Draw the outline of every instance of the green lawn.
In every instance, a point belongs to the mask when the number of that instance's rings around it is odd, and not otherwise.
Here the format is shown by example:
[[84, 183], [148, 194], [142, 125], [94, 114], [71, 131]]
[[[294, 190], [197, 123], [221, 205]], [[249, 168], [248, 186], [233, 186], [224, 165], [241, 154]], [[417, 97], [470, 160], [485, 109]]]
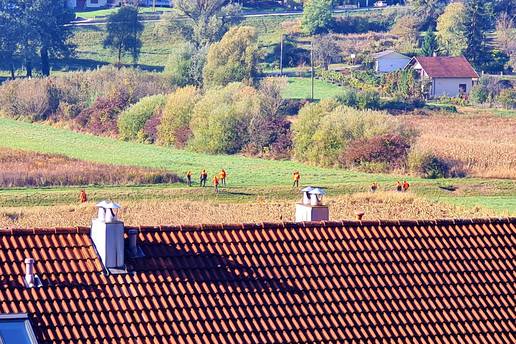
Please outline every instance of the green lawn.
[[[117, 11], [118, 10], [117, 6], [112, 8], [95, 10], [85, 11], [79, 11], [75, 12], [77, 18], [91, 19], [97, 17], [102, 17], [107, 16]], [[152, 13], [154, 12], [152, 7], [141, 7], [139, 10], [140, 13]], [[156, 12], [165, 12], [172, 11], [172, 8], [168, 7], [156, 7]]]
[[[217, 200], [224, 200], [242, 202], [254, 202], [257, 196], [285, 199], [295, 197], [290, 187], [292, 171], [297, 170], [301, 172], [303, 185], [317, 185], [327, 188], [331, 195], [347, 194], [366, 191], [371, 181], [378, 181], [383, 188], [389, 189], [393, 187], [396, 180], [404, 178], [404, 176], [387, 175], [374, 175], [338, 169], [328, 169], [308, 166], [296, 162], [286, 161], [275, 161], [235, 156], [201, 154], [152, 145], [139, 144], [83, 134], [39, 124], [35, 124], [0, 118], [0, 147], [14, 148], [49, 153], [56, 153], [79, 159], [114, 164], [163, 168], [176, 172], [181, 175], [190, 169], [196, 174], [205, 167], [211, 176], [222, 168], [228, 169], [232, 192], [217, 196]], [[480, 206], [496, 210], [501, 215], [516, 214], [516, 184], [510, 180], [486, 180], [470, 178], [447, 180], [426, 180], [410, 177], [413, 192], [417, 195], [469, 207]], [[162, 198], [203, 199], [216, 197], [211, 192], [193, 193], [177, 185], [158, 185], [143, 187], [98, 187], [93, 190], [107, 196], [115, 194], [125, 198]], [[58, 200], [76, 199], [76, 188], [55, 188], [0, 190], [0, 206], [30, 203], [53, 204]], [[438, 187], [450, 184], [457, 186], [462, 191], [456, 195]]]
[[[288, 83], [282, 95], [284, 98], [291, 99], [309, 99], [311, 96], [311, 78], [306, 78], [292, 77], [288, 79]], [[322, 99], [334, 97], [341, 93], [342, 91], [341, 87], [332, 84], [322, 80], [314, 79], [314, 99]]]

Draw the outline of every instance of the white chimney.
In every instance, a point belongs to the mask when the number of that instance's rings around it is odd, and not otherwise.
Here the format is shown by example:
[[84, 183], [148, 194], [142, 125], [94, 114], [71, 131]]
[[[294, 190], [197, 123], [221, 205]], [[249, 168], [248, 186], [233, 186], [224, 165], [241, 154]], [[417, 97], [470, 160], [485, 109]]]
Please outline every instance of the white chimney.
[[312, 221], [329, 221], [329, 210], [328, 206], [323, 204], [323, 197], [325, 194], [324, 190], [317, 188], [308, 187], [302, 190], [303, 194], [303, 201], [296, 204], [295, 222]]
[[31, 288], [43, 286], [39, 278], [34, 272], [34, 259], [30, 258], [26, 258], [24, 261], [25, 265], [25, 272], [24, 281], [27, 288]]
[[124, 224], [117, 217], [116, 211], [121, 208], [118, 204], [106, 201], [102, 201], [95, 206], [99, 208], [97, 218], [93, 219], [91, 230], [91, 237], [101, 260], [105, 267], [111, 272], [121, 272], [117, 270], [125, 270], [124, 257]]

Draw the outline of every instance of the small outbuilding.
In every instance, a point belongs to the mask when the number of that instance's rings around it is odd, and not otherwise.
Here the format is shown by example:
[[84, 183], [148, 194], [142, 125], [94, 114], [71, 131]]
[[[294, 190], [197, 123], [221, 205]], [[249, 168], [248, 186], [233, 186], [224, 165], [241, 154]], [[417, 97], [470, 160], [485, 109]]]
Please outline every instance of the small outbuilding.
[[443, 96], [454, 97], [464, 97], [468, 96], [472, 88], [479, 77], [477, 73], [465, 57], [461, 56], [457, 57], [440, 56], [426, 57], [417, 56], [412, 59], [406, 68], [410, 68], [418, 72], [420, 79], [423, 83], [422, 85], [424, 94], [429, 98], [434, 98]]
[[376, 72], [380, 72], [384, 73], [397, 71], [402, 69], [410, 62], [411, 58], [409, 57], [391, 50], [387, 50], [372, 55], [375, 63], [374, 68]]

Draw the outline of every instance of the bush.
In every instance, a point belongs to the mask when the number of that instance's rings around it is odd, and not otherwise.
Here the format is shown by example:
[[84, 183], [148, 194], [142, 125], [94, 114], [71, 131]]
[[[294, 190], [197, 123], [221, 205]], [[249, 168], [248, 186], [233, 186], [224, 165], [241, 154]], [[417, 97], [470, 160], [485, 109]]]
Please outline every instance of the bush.
[[130, 140], [142, 142], [146, 142], [148, 139], [145, 134], [144, 129], [146, 123], [156, 112], [160, 111], [165, 102], [165, 96], [161, 95], [156, 95], [143, 98], [137, 103], [131, 106], [120, 115], [118, 119], [118, 124], [119, 138], [123, 140]]
[[260, 111], [260, 101], [256, 89], [239, 83], [232, 83], [223, 88], [218, 87], [208, 90], [204, 96], [195, 105], [190, 126], [193, 136], [189, 143], [189, 147], [195, 151], [213, 154], [234, 154], [240, 151], [249, 141], [247, 133], [248, 129], [249, 120], [252, 116]]
[[345, 150], [340, 155], [339, 160], [342, 165], [348, 167], [353, 167], [368, 166], [369, 170], [371, 168], [370, 164], [375, 163], [377, 168], [380, 164], [385, 168], [382, 172], [398, 168], [402, 168], [405, 166], [408, 153], [410, 146], [409, 138], [396, 134], [385, 134], [369, 138], [360, 139], [350, 142]]
[[483, 104], [487, 102], [489, 98], [489, 93], [486, 88], [481, 85], [482, 84], [477, 84], [472, 88], [469, 96], [471, 101], [476, 104]]
[[165, 68], [165, 74], [170, 78], [172, 83], [181, 87], [185, 86], [189, 84], [194, 84], [200, 81], [196, 75], [193, 58], [198, 57], [192, 44], [188, 43], [183, 43], [175, 46], [168, 58]]
[[337, 96], [336, 99], [340, 104], [351, 107], [356, 108], [358, 107], [358, 99], [357, 92], [353, 89], [345, 89], [342, 93]]
[[45, 120], [55, 112], [59, 105], [58, 91], [49, 79], [19, 79], [4, 83], [0, 88], [0, 110], [8, 117], [19, 119], [28, 119], [32, 121]]
[[381, 101], [381, 106], [380, 104], [381, 109], [388, 110], [411, 111], [422, 108], [426, 105], [425, 100], [417, 98], [410, 99], [396, 98], [393, 99], [384, 101]]
[[98, 135], [116, 136], [118, 132], [117, 122], [119, 114], [126, 108], [129, 103], [129, 95], [123, 91], [118, 91], [113, 94], [103, 97], [98, 97], [92, 106], [82, 111], [75, 119], [75, 129], [86, 131]]
[[173, 145], [179, 148], [184, 147], [190, 137], [191, 132], [189, 128], [192, 115], [195, 105], [200, 97], [199, 90], [192, 86], [189, 86], [178, 89], [169, 95], [162, 112], [161, 122], [158, 128], [158, 143], [166, 145]]
[[374, 91], [365, 91], [359, 93], [358, 96], [357, 102], [358, 108], [363, 110], [367, 109], [376, 110], [380, 108], [380, 96], [378, 92]]
[[508, 109], [512, 109], [516, 108], [516, 90], [514, 89], [505, 89], [500, 92], [500, 93], [497, 99], [497, 100], [504, 108]]
[[444, 160], [438, 157], [432, 153], [428, 152], [421, 153], [412, 151], [408, 157], [408, 162], [409, 170], [417, 175], [421, 177], [430, 179], [441, 178], [445, 178], [449, 176], [450, 167], [448, 163]]
[[334, 100], [325, 100], [318, 104], [310, 104], [304, 107], [299, 114], [297, 121], [293, 125], [294, 155], [296, 159], [313, 164], [325, 166], [333, 166], [338, 165], [338, 159], [342, 151], [346, 150], [351, 142], [363, 139], [367, 139], [386, 134], [397, 134], [402, 135], [403, 129], [392, 117], [385, 113], [371, 110], [363, 111], [340, 105]]

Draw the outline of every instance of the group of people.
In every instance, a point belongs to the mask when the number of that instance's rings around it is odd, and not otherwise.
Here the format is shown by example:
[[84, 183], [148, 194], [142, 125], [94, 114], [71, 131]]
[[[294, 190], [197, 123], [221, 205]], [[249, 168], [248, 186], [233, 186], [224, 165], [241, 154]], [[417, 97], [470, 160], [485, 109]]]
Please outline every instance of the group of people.
[[[405, 179], [402, 184], [400, 181], [397, 181], [396, 184], [396, 191], [399, 192], [405, 192], [409, 189], [410, 185]], [[375, 192], [379, 189], [379, 185], [377, 182], [373, 182], [370, 187], [371, 192]]]
[[[219, 185], [227, 186], [226, 185], [227, 172], [223, 168], [220, 172], [213, 177], [212, 182], [213, 185], [216, 193], [220, 192], [219, 191]], [[207, 170], [203, 169], [200, 174], [199, 179], [199, 186], [202, 187], [206, 187], [206, 184], [208, 179], [208, 175]], [[188, 186], [192, 186], [192, 172], [188, 171], [186, 175], [187, 179], [187, 184]]]

